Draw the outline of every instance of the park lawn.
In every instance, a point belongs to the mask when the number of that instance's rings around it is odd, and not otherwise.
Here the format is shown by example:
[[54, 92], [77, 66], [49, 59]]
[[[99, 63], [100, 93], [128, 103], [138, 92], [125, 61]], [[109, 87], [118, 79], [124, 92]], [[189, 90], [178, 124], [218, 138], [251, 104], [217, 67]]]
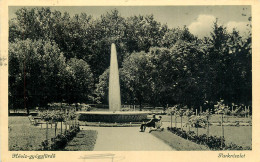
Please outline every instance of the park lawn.
[[[228, 144], [232, 143], [235, 144], [240, 145], [238, 146], [248, 147], [252, 148], [252, 126], [224, 126], [224, 131], [225, 143]], [[213, 125], [212, 124], [209, 128], [209, 135], [214, 136], [218, 136], [218, 137], [222, 136], [222, 133], [221, 126]], [[198, 133], [199, 135], [208, 133], [207, 132], [207, 129], [203, 128], [198, 128]], [[170, 127], [170, 122], [164, 122], [163, 125], [166, 129], [166, 127]], [[187, 128], [184, 123], [183, 125], [183, 130], [188, 131], [189, 131], [188, 125]], [[197, 129], [191, 127], [190, 130], [195, 132], [196, 133], [197, 133]], [[181, 128], [181, 124], [179, 123], [177, 123], [177, 127], [180, 128]], [[175, 127], [175, 123], [173, 123], [172, 126]]]
[[[224, 126], [224, 132], [225, 142], [226, 144], [230, 144], [232, 143], [241, 146], [246, 147], [250, 147], [252, 150], [252, 126], [238, 126], [240, 127], [232, 126]], [[213, 125], [209, 127], [209, 135], [216, 136], [220, 137], [222, 135], [221, 126], [217, 126]], [[198, 133], [199, 135], [208, 133], [207, 132], [207, 129], [201, 128], [199, 128]], [[196, 134], [196, 128], [191, 128], [191, 131], [194, 131]], [[188, 127], [186, 127], [182, 128], [186, 131], [188, 131]]]
[[[41, 142], [43, 142], [46, 138], [46, 129], [37, 127], [30, 124], [28, 117], [9, 117], [8, 120], [9, 120], [8, 127], [9, 132], [8, 139], [9, 150], [12, 151], [36, 151], [41, 149]], [[54, 129], [49, 129], [49, 133], [48, 134], [49, 138], [51, 138], [55, 136], [55, 134]]]
[[150, 133], [154, 135], [154, 136], [158, 138], [170, 146], [178, 151], [189, 151], [198, 150], [196, 151], [202, 150], [200, 151], [210, 150], [209, 148], [203, 145], [200, 145], [188, 140], [184, 139], [183, 138], [176, 135], [166, 130], [165, 130], [161, 132], [157, 131], [154, 131]]
[[[17, 117], [13, 116], [15, 117], [9, 117], [8, 120], [9, 120], [8, 127], [9, 133], [8, 140], [9, 150], [12, 151], [34, 151], [41, 150], [41, 144], [46, 138], [46, 130], [44, 125], [42, 129], [40, 126], [34, 126], [30, 124], [28, 117], [23, 117], [21, 116]], [[86, 150], [93, 149], [96, 139], [96, 137], [95, 132], [89, 131], [80, 131], [79, 134], [83, 134], [87, 138], [83, 141], [81, 141], [86, 143], [86, 147], [82, 145], [81, 149]], [[49, 125], [48, 134], [48, 138], [49, 140], [55, 136], [55, 134], [54, 125], [51, 129]], [[61, 134], [60, 123], [59, 125], [58, 123], [57, 134]], [[63, 124], [63, 134], [65, 130], [65, 127]]]
[[[252, 150], [252, 126], [224, 126], [224, 131], [225, 143], [228, 144], [232, 143], [241, 146], [246, 147], [250, 147]], [[224, 116], [224, 118], [223, 122], [226, 123], [234, 123], [238, 121], [240, 123], [247, 123], [247, 124], [252, 122], [252, 117], [248, 118], [229, 116]], [[216, 136], [220, 136], [222, 135], [221, 126], [213, 125], [212, 124], [209, 128], [209, 135]], [[221, 115], [213, 114], [215, 115], [212, 115], [209, 121], [211, 123], [220, 123], [221, 119]], [[164, 127], [170, 126], [170, 123], [171, 119], [169, 115], [164, 115], [162, 119], [163, 119], [164, 123]], [[182, 120], [183, 124], [183, 128], [186, 132], [190, 129], [187, 127], [189, 126], [185, 127], [185, 123], [189, 120], [188, 119], [185, 115]], [[199, 128], [198, 133], [199, 135], [207, 133], [207, 129], [201, 128]], [[177, 127], [181, 128], [181, 119], [179, 116], [177, 119]], [[172, 123], [173, 128], [175, 125], [175, 119], [173, 115]], [[190, 128], [191, 131], [197, 132], [196, 128]]]
[[73, 140], [68, 143], [68, 145], [61, 151], [93, 151], [96, 142], [97, 136], [97, 131], [93, 130], [81, 130]]

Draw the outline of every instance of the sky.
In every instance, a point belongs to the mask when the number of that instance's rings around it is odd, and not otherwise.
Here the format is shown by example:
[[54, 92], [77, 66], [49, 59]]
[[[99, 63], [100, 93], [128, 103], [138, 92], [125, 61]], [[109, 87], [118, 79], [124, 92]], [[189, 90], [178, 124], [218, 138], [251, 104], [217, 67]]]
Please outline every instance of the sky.
[[[96, 18], [100, 17], [100, 15], [105, 14], [110, 11], [114, 9], [118, 10], [121, 16], [126, 17], [137, 15], [148, 15], [153, 14], [155, 19], [162, 24], [167, 24], [171, 28], [178, 27], [182, 27], [185, 25], [189, 28], [191, 33], [200, 37], [209, 36], [209, 34], [212, 29], [213, 22], [218, 18], [218, 22], [223, 25], [227, 27], [228, 31], [232, 31], [235, 27], [243, 35], [250, 30], [246, 25], [248, 24], [248, 17], [251, 16], [251, 6], [243, 6], [238, 6], [68, 6], [50, 7], [52, 11], [57, 10], [62, 12], [68, 12], [71, 16], [77, 14], [84, 12]], [[22, 7], [13, 6], [9, 8], [9, 19], [15, 18], [15, 11]]]

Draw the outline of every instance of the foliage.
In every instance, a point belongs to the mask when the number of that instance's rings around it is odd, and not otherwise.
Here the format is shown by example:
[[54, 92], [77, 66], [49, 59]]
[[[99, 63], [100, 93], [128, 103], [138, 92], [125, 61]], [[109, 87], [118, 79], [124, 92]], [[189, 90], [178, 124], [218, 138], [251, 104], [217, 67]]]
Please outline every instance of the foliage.
[[247, 108], [248, 109], [244, 109], [242, 106], [238, 106], [235, 110], [231, 111], [230, 114], [235, 116], [244, 117], [249, 114], [251, 114], [251, 111]]
[[185, 116], [190, 117], [195, 114], [194, 113], [193, 108], [192, 107], [191, 109], [187, 109], [184, 113]]
[[97, 85], [96, 83], [96, 88], [94, 92], [97, 104], [98, 103], [108, 103], [108, 86], [109, 82], [108, 84], [109, 78], [109, 69], [106, 69], [103, 74], [99, 76], [99, 81]]
[[228, 150], [253, 150], [249, 147], [244, 147], [237, 145], [233, 143], [229, 143], [231, 144], [225, 145], [225, 148], [223, 149]]
[[75, 126], [77, 127], [72, 127], [72, 128], [66, 131], [65, 132], [64, 134], [60, 134], [55, 137], [51, 139], [51, 143], [50, 143], [46, 140], [42, 142], [42, 150], [60, 150], [64, 148], [67, 144], [70, 141], [75, 137], [80, 130], [79, 126]]
[[178, 109], [178, 105], [176, 105], [172, 107], [169, 107], [167, 111], [169, 113], [167, 114], [173, 115], [177, 115]]
[[149, 60], [149, 56], [145, 54], [147, 53], [141, 52], [139, 53], [134, 53], [132, 54], [124, 60], [122, 67], [122, 69], [120, 70], [123, 83], [128, 91], [128, 93], [132, 94], [130, 100], [136, 101], [140, 105], [140, 109], [143, 102], [145, 102], [149, 101], [149, 94], [151, 93], [151, 89], [149, 89], [151, 82], [146, 81], [149, 80], [150, 76], [150, 72], [152, 68], [150, 63]]
[[13, 105], [19, 107], [22, 105], [26, 108], [31, 108], [35, 106], [41, 105], [45, 105], [49, 102], [62, 100], [61, 96], [64, 90], [65, 81], [64, 78], [66, 75], [66, 67], [65, 58], [59, 49], [56, 43], [51, 41], [47, 41], [43, 40], [33, 41], [29, 39], [20, 41], [16, 39], [15, 42], [9, 44], [9, 66], [11, 67], [9, 71], [9, 98]]
[[198, 144], [207, 145], [210, 149], [217, 150], [221, 149], [221, 138], [219, 137], [213, 136], [209, 136], [207, 139], [207, 135], [203, 134], [198, 136], [194, 133], [196, 132], [190, 131], [187, 132], [185, 131], [175, 127], [171, 128], [168, 127], [167, 129], [173, 133], [185, 139], [191, 140], [192, 141]]
[[214, 105], [215, 109], [215, 113], [224, 114], [230, 114], [230, 107], [224, 104], [224, 100], [220, 100], [217, 104], [218, 105]]
[[90, 111], [91, 110], [91, 106], [89, 105], [82, 105], [84, 106], [80, 109], [83, 111]]
[[72, 120], [76, 118], [76, 113], [73, 111], [69, 111], [66, 113], [65, 114], [64, 110], [56, 110], [50, 111], [46, 110], [48, 111], [42, 111], [38, 113], [38, 116], [42, 118], [42, 119], [46, 121], [61, 122], [69, 120]]
[[[32, 108], [38, 106], [43, 106], [51, 102], [66, 102], [70, 103], [81, 102], [107, 103], [110, 43], [116, 43], [120, 73], [122, 103], [143, 105], [161, 106], [181, 104], [190, 107], [199, 107], [206, 101], [213, 105], [222, 97], [226, 103], [235, 103], [251, 105], [252, 97], [252, 37], [251, 32], [246, 36], [242, 37], [238, 31], [227, 32], [226, 27], [215, 21], [212, 25], [213, 30], [208, 37], [200, 39], [190, 33], [188, 27], [178, 28], [170, 28], [166, 25], [156, 21], [153, 15], [124, 17], [115, 9], [96, 18], [85, 13], [70, 15], [66, 12], [54, 11], [47, 7], [35, 7], [31, 8], [22, 8], [17, 10], [15, 18], [9, 21], [9, 102], [9, 107], [25, 107]], [[251, 17], [249, 17], [249, 28], [251, 21]]]
[[205, 116], [207, 119], [208, 120], [209, 120], [212, 114], [212, 111], [208, 111], [210, 110], [208, 109], [204, 112], [200, 113], [201, 116]]
[[85, 61], [81, 59], [72, 58], [67, 62], [69, 70], [71, 73], [72, 78], [71, 76], [70, 82], [67, 82], [66, 87], [67, 92], [65, 93], [67, 94], [66, 99], [67, 97], [66, 101], [70, 103], [74, 103], [91, 101], [91, 96], [92, 92], [94, 89], [94, 82], [93, 75], [89, 66]]
[[[185, 139], [191, 140], [192, 141], [198, 144], [207, 145], [210, 149], [215, 150], [220, 150], [221, 148], [221, 137], [213, 136], [211, 136], [207, 137], [206, 133], [198, 136], [194, 133], [196, 132], [191, 131], [185, 132], [187, 131], [182, 130], [179, 128], [174, 127], [172, 128], [167, 127], [168, 130], [177, 135]], [[225, 150], [249, 150], [251, 149], [246, 147], [244, 148], [242, 147], [232, 143], [227, 145], [224, 143], [223, 148]], [[225, 142], [225, 139], [223, 139], [224, 141]]]
[[199, 116], [193, 115], [189, 118], [189, 122], [190, 126], [197, 128], [205, 128], [207, 123], [207, 118], [206, 120], [205, 116]]
[[[9, 45], [9, 66], [11, 67], [9, 73], [9, 98], [14, 107], [19, 107], [24, 106], [30, 108], [37, 106], [44, 106], [48, 103], [58, 101], [76, 102], [81, 101], [87, 101], [89, 98], [88, 94], [93, 90], [93, 81], [92, 74], [87, 63], [82, 60], [72, 59], [66, 65], [66, 60], [55, 42], [39, 40], [37, 41], [33, 41], [28, 39], [23, 41], [17, 40]], [[24, 104], [23, 102], [25, 97], [26, 99]]]

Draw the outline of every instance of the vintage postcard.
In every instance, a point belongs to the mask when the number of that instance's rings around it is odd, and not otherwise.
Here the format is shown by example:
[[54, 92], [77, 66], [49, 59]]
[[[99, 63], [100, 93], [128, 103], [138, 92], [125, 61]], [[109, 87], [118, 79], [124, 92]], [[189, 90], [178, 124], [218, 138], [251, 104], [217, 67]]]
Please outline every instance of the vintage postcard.
[[81, 162], [104, 161], [152, 161], [260, 161], [259, 153], [260, 149], [259, 132], [259, 75], [260, 51], [258, 46], [260, 26], [260, 2], [255, 0], [241, 1], [130, 1], [75, 1], [41, 0], [33, 1], [1, 0], [1, 7], [0, 96], [1, 116], [1, 161], [77, 161]]

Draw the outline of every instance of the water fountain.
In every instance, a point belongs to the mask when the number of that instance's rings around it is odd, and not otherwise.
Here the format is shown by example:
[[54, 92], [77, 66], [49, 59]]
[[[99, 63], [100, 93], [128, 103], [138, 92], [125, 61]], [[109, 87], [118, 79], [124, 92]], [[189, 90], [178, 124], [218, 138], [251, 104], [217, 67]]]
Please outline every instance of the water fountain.
[[78, 112], [79, 115], [78, 118], [80, 121], [95, 122], [99, 122], [116, 123], [114, 122], [121, 123], [134, 122], [138, 122], [142, 121], [147, 118], [148, 113], [146, 112], [134, 111], [120, 111], [121, 109], [121, 100], [120, 89], [119, 76], [118, 67], [117, 56], [116, 47], [114, 43], [111, 46], [110, 70], [109, 77], [109, 111], [98, 111], [82, 112]]
[[115, 44], [112, 44], [111, 47], [111, 56], [110, 63], [109, 80], [109, 110], [112, 111], [120, 111], [121, 107], [120, 87], [119, 78], [118, 67], [117, 56]]

